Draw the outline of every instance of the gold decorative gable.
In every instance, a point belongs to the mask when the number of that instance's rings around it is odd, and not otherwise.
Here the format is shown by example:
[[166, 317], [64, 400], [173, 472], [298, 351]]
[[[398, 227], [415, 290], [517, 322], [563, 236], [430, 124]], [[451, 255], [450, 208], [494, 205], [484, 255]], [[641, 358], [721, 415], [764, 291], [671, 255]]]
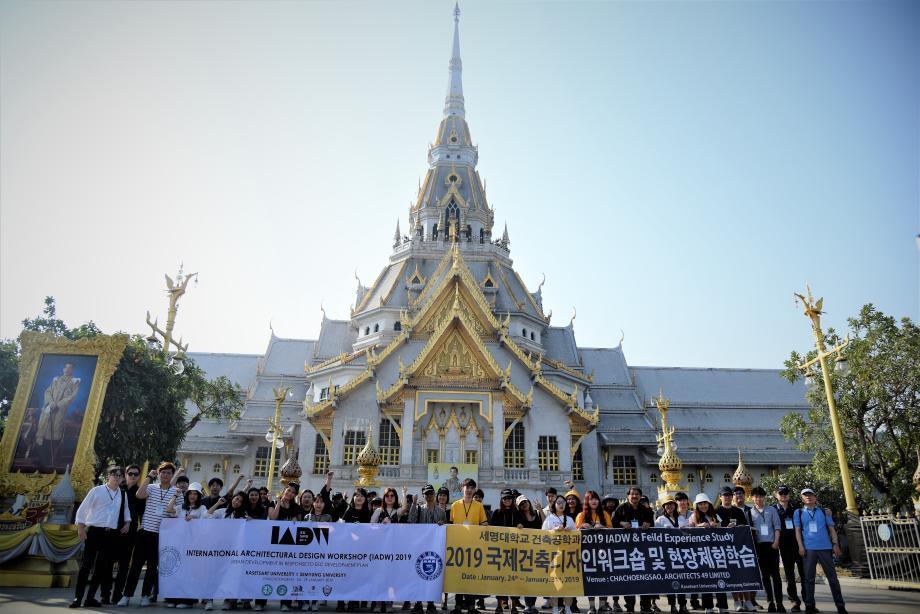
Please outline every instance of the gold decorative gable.
[[482, 380], [487, 377], [486, 366], [479, 362], [471, 349], [463, 339], [459, 331], [454, 328], [450, 333], [440, 350], [422, 367], [421, 372], [422, 377], [443, 380], [464, 380], [475, 379]]

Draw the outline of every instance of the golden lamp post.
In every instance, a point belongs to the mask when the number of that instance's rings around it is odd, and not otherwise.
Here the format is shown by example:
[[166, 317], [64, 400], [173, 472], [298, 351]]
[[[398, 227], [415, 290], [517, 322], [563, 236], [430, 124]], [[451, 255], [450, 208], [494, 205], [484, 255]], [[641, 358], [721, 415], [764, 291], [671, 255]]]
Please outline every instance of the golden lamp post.
[[274, 418], [268, 421], [269, 427], [265, 437], [267, 441], [271, 444], [271, 448], [266, 488], [271, 493], [276, 461], [276, 450], [284, 446], [282, 437], [283, 431], [281, 424], [281, 409], [283, 401], [291, 394], [291, 386], [283, 386], [283, 375], [281, 383], [278, 388], [273, 388], [275, 407]]
[[835, 445], [848, 513], [855, 516], [859, 514], [847, 460], [845, 455], [843, 437], [838, 415], [827, 362], [828, 358], [835, 357], [837, 366], [842, 370], [845, 366], [846, 360], [842, 355], [842, 351], [849, 343], [849, 338], [831, 349], [826, 348], [823, 334], [820, 324], [820, 319], [822, 312], [823, 298], [814, 300], [810, 291], [810, 287], [806, 286], [807, 296], [795, 293], [795, 296], [803, 305], [805, 315], [810, 319], [816, 342], [817, 356], [813, 359], [799, 365], [800, 369], [807, 374], [812, 366], [818, 362], [821, 369], [834, 437]]
[[[151, 321], [151, 316], [149, 310], [146, 315], [146, 321], [152, 331], [150, 336], [146, 340], [149, 351], [155, 351], [159, 343], [168, 363], [178, 375], [184, 371], [184, 365], [182, 361], [189, 345], [182, 343], [182, 338], [177, 343], [172, 335], [178, 309], [178, 301], [185, 293], [189, 282], [193, 279], [197, 282], [197, 273], [184, 275], [181, 264], [175, 280], [165, 275], [169, 305], [165, 331], [159, 328], [157, 319]], [[176, 350], [175, 354], [170, 355], [170, 346], [174, 346]]]
[[676, 453], [676, 445], [673, 440], [675, 431], [674, 427], [668, 427], [667, 420], [667, 414], [671, 401], [663, 397], [663, 393], [661, 390], [657, 398], [653, 398], [661, 418], [662, 434], [656, 436], [658, 445], [658, 453], [660, 457], [658, 465], [663, 485], [658, 487], [658, 502], [659, 506], [664, 500], [674, 497], [678, 492], [686, 489], [680, 484], [681, 472], [683, 465], [681, 460]]

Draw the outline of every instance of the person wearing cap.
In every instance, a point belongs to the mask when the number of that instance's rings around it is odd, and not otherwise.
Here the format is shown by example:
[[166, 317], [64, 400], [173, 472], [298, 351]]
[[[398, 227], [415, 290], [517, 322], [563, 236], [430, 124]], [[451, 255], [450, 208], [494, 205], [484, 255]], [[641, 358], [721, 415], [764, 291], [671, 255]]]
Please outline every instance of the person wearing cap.
[[[183, 518], [187, 521], [208, 518], [208, 508], [203, 505], [203, 487], [199, 482], [189, 484], [181, 496], [178, 492], [171, 497], [163, 517], [174, 518]], [[167, 598], [164, 605], [169, 608], [173, 607], [183, 609], [191, 607], [197, 601], [193, 599]], [[183, 501], [179, 510], [176, 509], [176, 504], [180, 495]]]
[[[111, 584], [112, 570], [117, 551], [117, 537], [128, 532], [132, 517], [127, 501], [127, 496], [119, 486], [124, 473], [120, 466], [109, 467], [107, 483], [92, 488], [81, 503], [76, 513], [76, 524], [79, 537], [84, 543], [84, 550], [75, 588], [75, 597], [69, 608], [88, 607], [101, 607], [102, 603], [95, 599], [96, 590], [103, 585], [105, 578]], [[83, 603], [91, 570], [93, 571], [92, 579], [89, 583], [89, 595]]]
[[799, 554], [793, 519], [794, 513], [798, 506], [791, 500], [790, 489], [785, 485], [779, 485], [775, 492], [776, 503], [772, 506], [777, 512], [781, 524], [780, 545], [779, 551], [786, 581], [786, 593], [792, 604], [790, 611], [795, 612], [801, 611], [801, 602], [797, 589], [795, 572], [797, 567], [799, 580], [802, 586], [802, 594], [804, 594], [804, 563], [802, 558]]
[[764, 590], [768, 601], [768, 612], [786, 612], [785, 608], [782, 603], [782, 587], [779, 572], [779, 563], [778, 552], [780, 545], [780, 519], [774, 507], [765, 505], [766, 492], [761, 486], [753, 488], [751, 494], [754, 504], [751, 510], [751, 519]]
[[[678, 521], [681, 527], [688, 527], [690, 519], [694, 512], [688, 494], [682, 491], [675, 494], [674, 499], [677, 506], [676, 512], [678, 517]], [[690, 607], [695, 610], [702, 610], [699, 594], [689, 594]]]
[[[751, 513], [752, 507], [745, 503], [747, 494], [744, 488], [736, 485], [733, 489], [733, 504], [744, 513], [747, 520], [747, 525], [751, 527], [753, 534], [754, 530]], [[742, 596], [735, 608], [741, 603], [746, 604], [749, 602], [753, 606], [755, 610], [760, 609], [759, 605], [756, 601], [756, 592], [749, 592], [738, 593]], [[754, 534], [754, 542], [757, 543], [757, 536]]]
[[820, 508], [817, 504], [817, 497], [814, 490], [806, 487], [800, 492], [804, 506], [795, 511], [793, 519], [800, 554], [804, 560], [804, 600], [807, 614], [818, 612], [815, 603], [815, 577], [817, 564], [820, 563], [826, 580], [830, 588], [838, 614], [847, 614], [838, 578], [836, 574], [834, 557], [839, 557], [841, 552], [833, 518], [830, 510]]
[[[710, 498], [704, 493], [698, 493], [694, 500], [694, 511], [687, 525], [692, 528], [702, 528], [717, 527], [721, 526], [721, 522], [715, 511]], [[701, 595], [702, 601], [702, 606], [707, 614], [713, 614], [713, 610], [714, 601], [720, 612], [724, 614], [728, 612], [727, 597], [725, 593], [705, 593]]]
[[[415, 524], [426, 524], [443, 525], [446, 521], [446, 511], [441, 507], [437, 505], [434, 486], [427, 483], [421, 490], [424, 502], [420, 503], [417, 499], [413, 500], [409, 495], [406, 487], [402, 487], [403, 497], [403, 507], [400, 513], [400, 522]], [[416, 601], [411, 611], [416, 614], [420, 614], [423, 610], [422, 602]], [[436, 610], [434, 602], [428, 601], [426, 610], [428, 614], [434, 614]]]

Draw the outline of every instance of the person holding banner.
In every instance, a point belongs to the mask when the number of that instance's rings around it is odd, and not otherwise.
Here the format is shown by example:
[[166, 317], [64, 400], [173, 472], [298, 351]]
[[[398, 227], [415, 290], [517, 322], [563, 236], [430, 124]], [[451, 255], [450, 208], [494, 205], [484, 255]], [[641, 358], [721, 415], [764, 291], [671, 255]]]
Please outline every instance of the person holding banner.
[[369, 523], [371, 519], [371, 514], [367, 498], [367, 493], [365, 489], [361, 488], [357, 488], [352, 495], [351, 501], [341, 518], [343, 522], [350, 523]]
[[304, 489], [300, 494], [297, 500], [298, 506], [299, 504], [303, 512], [304, 516], [313, 512], [313, 503], [316, 495], [309, 489]]
[[805, 571], [804, 598], [807, 614], [814, 614], [817, 610], [815, 603], [815, 577], [817, 565], [819, 561], [831, 591], [838, 614], [846, 614], [845, 604], [834, 564], [834, 557], [839, 557], [841, 552], [833, 518], [829, 509], [823, 509], [817, 506], [816, 492], [810, 488], [805, 488], [800, 492], [804, 506], [796, 511], [793, 518], [800, 554], [803, 558]]
[[[668, 498], [662, 504], [662, 512], [655, 522], [655, 526], [659, 528], [676, 529], [684, 528], [687, 524], [687, 519], [678, 513], [678, 506], [675, 498]], [[678, 613], [685, 614], [688, 612], [687, 605], [687, 599], [685, 594], [667, 594], [667, 600], [672, 614]]]
[[[268, 511], [268, 520], [295, 521], [300, 521], [303, 515], [303, 511], [295, 501], [300, 485], [294, 482], [289, 482], [276, 502], [274, 507]], [[281, 611], [290, 611], [292, 602], [290, 600], [280, 600]], [[254, 610], [261, 611], [262, 607], [257, 604]]]
[[[401, 511], [401, 522], [413, 524], [427, 524], [442, 525], [446, 523], [446, 511], [437, 504], [434, 486], [429, 483], [422, 488], [423, 503], [410, 499], [406, 486], [403, 487], [403, 495], [404, 505]], [[421, 614], [423, 610], [422, 601], [417, 601], [412, 608], [413, 614]], [[433, 601], [429, 601], [426, 608], [427, 614], [433, 614], [437, 611]]]
[[247, 498], [242, 490], [232, 494], [229, 505], [224, 510], [222, 516], [217, 509], [210, 513], [216, 518], [246, 519], [246, 504]]
[[[650, 528], [654, 522], [654, 514], [652, 510], [641, 503], [642, 493], [641, 488], [633, 486], [627, 490], [627, 500], [618, 507], [613, 519], [616, 526], [623, 528], [644, 529]], [[652, 612], [652, 601], [650, 596], [642, 595], [640, 599], [640, 611], [645, 612]], [[635, 607], [635, 596], [629, 595], [624, 597], [627, 612], [633, 612]]]
[[[505, 488], [501, 491], [499, 508], [493, 512], [489, 520], [489, 525], [494, 526], [514, 528], [519, 528], [523, 526], [522, 519], [518, 510], [515, 505], [513, 490]], [[501, 596], [496, 596], [497, 604], [493, 614], [502, 614], [504, 609], [509, 609], [513, 614], [517, 610], [508, 596]]]
[[267, 509], [264, 505], [262, 496], [261, 489], [253, 487], [247, 491], [246, 513], [246, 517], [250, 519], [267, 519]]
[[[693, 509], [691, 508], [689, 498], [687, 494], [683, 492], [678, 492], [674, 498], [677, 505], [677, 515], [680, 528], [689, 527], [689, 522], [693, 514]], [[703, 609], [700, 600], [699, 594], [690, 594], [690, 608], [696, 610]]]
[[[196, 482], [190, 484], [184, 493], [181, 509], [186, 521], [194, 520], [209, 517], [209, 511], [202, 502], [202, 485]], [[167, 598], [164, 605], [168, 608], [185, 609], [191, 607], [196, 601], [192, 599]], [[180, 516], [175, 507], [178, 494], [174, 494], [170, 500], [163, 517], [175, 518]], [[204, 606], [206, 610], [212, 610], [212, 604], [209, 599]]]
[[[243, 519], [247, 520], [251, 519], [250, 514], [250, 504], [255, 507], [257, 513], [264, 513], [264, 509], [261, 505], [259, 492], [259, 488], [250, 488], [248, 492], [241, 491], [233, 494], [229, 505], [226, 508], [222, 517], [220, 511], [216, 512], [217, 518], [236, 519]], [[240, 601], [234, 598], [229, 598], [224, 600], [221, 610], [236, 610], [238, 605], [246, 609], [249, 609], [249, 600]], [[256, 604], [262, 607], [268, 602], [265, 600], [257, 600]]]
[[[579, 513], [575, 520], [576, 528], [580, 530], [596, 528], [612, 528], [612, 519], [603, 509], [600, 504], [601, 500], [599, 495], [596, 491], [588, 490], [585, 494], [583, 510]], [[590, 605], [588, 614], [597, 614], [596, 597], [592, 596], [588, 598]]]
[[[542, 529], [546, 531], [576, 531], [575, 522], [567, 513], [569, 506], [565, 498], [561, 497], [556, 497], [553, 503], [552, 511], [543, 522]], [[552, 610], [553, 614], [566, 614], [565, 602], [563, 597], [558, 597], [553, 605]]]
[[[749, 524], [744, 509], [733, 505], [734, 501], [734, 490], [728, 486], [724, 486], [720, 492], [720, 505], [717, 506], [715, 511], [722, 527], [748, 526]], [[756, 607], [750, 602], [747, 592], [733, 592], [732, 594], [737, 612], [757, 612]]]
[[[719, 518], [716, 514], [711, 501], [706, 493], [700, 493], [695, 497], [694, 504], [695, 510], [687, 525], [690, 527], [698, 527], [702, 528], [722, 526]], [[720, 613], [724, 614], [728, 613], [727, 595], [724, 593], [716, 593], [715, 600]], [[706, 593], [702, 595], [702, 606], [705, 610], [706, 614], [713, 614], [713, 603], [714, 599], [712, 593]]]
[[[145, 482], [139, 487], [136, 495], [137, 499], [146, 501], [145, 510], [123, 596], [116, 605], [122, 607], [128, 606], [139, 581], [142, 568], [147, 565], [141, 592], [140, 607], [149, 606], [158, 574], [159, 546], [159, 529], [167, 504], [178, 491], [172, 482], [176, 469], [173, 463], [164, 460], [157, 469], [150, 471]], [[152, 485], [159, 479], [157, 486]]]
[[396, 490], [391, 487], [387, 487], [384, 491], [381, 507], [375, 510], [371, 517], [370, 523], [383, 523], [381, 524], [399, 523], [400, 509], [399, 501]]
[[[476, 482], [471, 478], [465, 478], [461, 485], [463, 493], [463, 497], [452, 504], [450, 510], [450, 516], [452, 524], [469, 526], [488, 525], [488, 520], [483, 504], [473, 498], [477, 488]], [[456, 594], [454, 614], [462, 614], [462, 610], [465, 606], [471, 614], [476, 614], [475, 595]]]
[[780, 544], [780, 523], [778, 514], [772, 506], [765, 506], [766, 491], [759, 486], [752, 489], [752, 497], [754, 504], [751, 510], [751, 519], [754, 529], [755, 541], [764, 589], [768, 602], [768, 612], [786, 612], [785, 608], [782, 603], [782, 586], [780, 581], [778, 552]]

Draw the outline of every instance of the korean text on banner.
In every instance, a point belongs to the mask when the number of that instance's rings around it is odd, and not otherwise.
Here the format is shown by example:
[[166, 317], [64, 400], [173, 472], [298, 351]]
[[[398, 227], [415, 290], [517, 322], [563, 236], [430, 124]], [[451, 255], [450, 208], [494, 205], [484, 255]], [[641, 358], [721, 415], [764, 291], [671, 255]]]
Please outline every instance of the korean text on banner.
[[665, 529], [593, 529], [582, 532], [581, 553], [585, 590], [587, 596], [756, 591], [761, 588], [761, 578], [751, 532], [748, 527], [730, 528]]
[[187, 522], [183, 519], [165, 519], [161, 525], [159, 558], [160, 592], [164, 597], [207, 599], [215, 598], [312, 600], [317, 599], [399, 601], [434, 601], [440, 599], [443, 585], [445, 528], [435, 525], [313, 523], [254, 520], [202, 520]]
[[526, 529], [511, 529], [480, 526], [447, 525], [444, 591], [449, 593], [506, 594], [525, 596], [579, 596], [584, 594], [580, 561], [580, 532], [554, 532]]

